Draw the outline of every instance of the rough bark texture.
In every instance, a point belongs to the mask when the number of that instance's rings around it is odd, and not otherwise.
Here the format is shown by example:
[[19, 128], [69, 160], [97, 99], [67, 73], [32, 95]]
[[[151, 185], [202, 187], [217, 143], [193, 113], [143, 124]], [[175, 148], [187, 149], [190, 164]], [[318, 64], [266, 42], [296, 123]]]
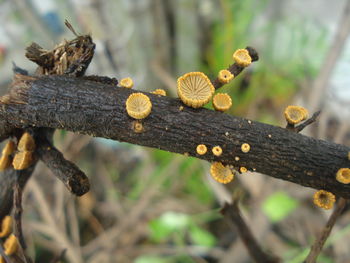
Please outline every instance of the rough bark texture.
[[[86, 79], [63, 76], [46, 76], [18, 81], [12, 88], [12, 95], [0, 98], [0, 118], [8, 122], [13, 128], [44, 127], [61, 129], [157, 148], [168, 151], [192, 156], [209, 161], [220, 161], [238, 168], [244, 166], [249, 170], [258, 172], [305, 186], [327, 190], [345, 198], [350, 198], [350, 186], [336, 182], [335, 175], [338, 169], [344, 167], [350, 167], [350, 161], [347, 156], [350, 148], [345, 146], [312, 138], [277, 127], [205, 109], [194, 109], [184, 106], [180, 100], [146, 93], [152, 101], [152, 112], [146, 119], [142, 120], [143, 130], [140, 134], [134, 131], [135, 120], [129, 117], [125, 109], [125, 101], [134, 90], [119, 88], [114, 85]], [[197, 144], [205, 144], [208, 148], [208, 153], [202, 156], [196, 153]], [[219, 157], [214, 156], [211, 151], [212, 147], [220, 145], [224, 153]], [[241, 148], [241, 143], [249, 143], [251, 148], [248, 153], [242, 153]]]

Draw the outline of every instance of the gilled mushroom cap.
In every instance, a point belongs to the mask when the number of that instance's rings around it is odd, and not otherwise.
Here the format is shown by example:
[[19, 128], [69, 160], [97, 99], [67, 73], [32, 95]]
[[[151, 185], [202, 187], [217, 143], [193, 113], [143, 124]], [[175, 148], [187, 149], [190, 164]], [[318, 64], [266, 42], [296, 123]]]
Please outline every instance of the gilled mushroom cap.
[[152, 104], [151, 101], [148, 96], [142, 93], [132, 93], [128, 98], [126, 102], [126, 109], [129, 116], [135, 119], [143, 119], [147, 117], [150, 113], [152, 108]]
[[151, 92], [153, 94], [164, 96], [166, 96], [166, 91], [163, 89], [157, 89]]
[[252, 61], [252, 59], [250, 55], [249, 54], [248, 50], [244, 49], [239, 49], [235, 51], [233, 55], [233, 58], [238, 65], [242, 67], [246, 67], [250, 65]]
[[218, 74], [218, 79], [220, 83], [225, 84], [229, 83], [234, 77], [234, 76], [229, 70], [223, 69], [225, 70], [220, 70]]
[[19, 244], [18, 243], [17, 237], [15, 235], [11, 234], [5, 241], [3, 247], [4, 245], [4, 250], [5, 254], [9, 256], [14, 254], [18, 249]]
[[297, 106], [291, 105], [285, 108], [284, 114], [286, 119], [289, 124], [296, 124], [304, 120], [308, 117], [308, 113], [306, 109], [300, 106]]
[[12, 164], [15, 170], [22, 170], [27, 168], [32, 164], [33, 160], [33, 156], [31, 151], [19, 151], [21, 152], [17, 152], [14, 157], [13, 160]]
[[119, 84], [121, 87], [128, 88], [132, 88], [133, 86], [133, 80], [129, 77], [125, 78], [124, 78], [120, 80]]
[[337, 171], [336, 176], [336, 180], [341, 183], [345, 184], [349, 184], [350, 182], [350, 168], [341, 168]]
[[213, 162], [210, 169], [211, 176], [217, 181], [221, 183], [226, 184], [230, 182], [234, 179], [234, 175], [228, 166], [224, 166], [221, 162]]
[[5, 216], [2, 220], [1, 225], [0, 238], [3, 238], [9, 235], [10, 233], [11, 235], [12, 229], [12, 220], [11, 216], [7, 216], [9, 215]]
[[208, 103], [213, 94], [215, 89], [208, 77], [204, 73], [200, 72], [189, 72], [178, 78], [177, 83], [177, 89], [178, 95], [185, 105], [195, 108], [198, 108]]
[[232, 100], [230, 96], [226, 93], [217, 93], [213, 98], [213, 105], [215, 109], [215, 110], [220, 111], [227, 111], [232, 105]]
[[35, 149], [35, 142], [32, 136], [27, 132], [25, 132], [21, 137], [18, 143], [17, 149], [20, 151], [34, 151]]
[[335, 196], [330, 192], [323, 190], [318, 190], [314, 195], [314, 204], [321, 208], [325, 209], [327, 210], [332, 208], [335, 202]]
[[11, 140], [9, 140], [6, 144], [2, 151], [2, 154], [5, 155], [10, 155], [14, 152], [16, 147], [14, 142]]

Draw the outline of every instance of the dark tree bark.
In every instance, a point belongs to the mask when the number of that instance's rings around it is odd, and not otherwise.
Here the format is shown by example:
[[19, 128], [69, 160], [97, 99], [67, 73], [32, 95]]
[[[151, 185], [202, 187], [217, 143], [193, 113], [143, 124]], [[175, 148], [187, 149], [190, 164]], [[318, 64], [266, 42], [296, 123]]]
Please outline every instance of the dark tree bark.
[[[125, 107], [126, 98], [135, 90], [119, 88], [107, 81], [100, 82], [96, 79], [77, 78], [65, 76], [23, 77], [19, 76], [8, 95], [0, 98], [0, 119], [8, 123], [11, 128], [43, 127], [67, 130], [155, 148], [196, 157], [209, 161], [220, 161], [238, 168], [243, 166], [249, 170], [254, 171], [309, 187], [328, 190], [339, 196], [346, 198], [350, 198], [350, 185], [342, 184], [336, 181], [335, 176], [339, 168], [350, 167], [350, 161], [348, 157], [349, 147], [308, 137], [285, 129], [205, 109], [194, 109], [184, 106], [180, 100], [147, 93], [152, 102], [152, 112], [148, 117], [140, 122], [143, 126], [143, 132], [135, 132], [134, 125], [136, 121], [128, 116]], [[197, 144], [205, 144], [208, 148], [208, 153], [202, 156], [196, 153]], [[212, 154], [211, 148], [218, 145], [224, 150], [221, 156], [217, 157]], [[248, 153], [242, 153], [241, 148], [241, 143], [249, 143], [251, 148]]]

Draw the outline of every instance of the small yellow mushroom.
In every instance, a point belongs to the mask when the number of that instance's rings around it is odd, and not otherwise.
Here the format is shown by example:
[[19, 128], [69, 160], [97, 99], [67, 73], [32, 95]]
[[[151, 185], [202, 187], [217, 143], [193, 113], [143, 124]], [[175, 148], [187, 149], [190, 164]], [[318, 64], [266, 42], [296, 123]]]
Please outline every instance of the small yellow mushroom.
[[341, 183], [345, 184], [349, 184], [350, 182], [350, 168], [341, 168], [337, 171], [336, 176], [336, 180]]
[[232, 105], [232, 100], [230, 96], [226, 93], [217, 93], [213, 98], [213, 105], [215, 109], [215, 110], [220, 111], [227, 111]]
[[32, 164], [33, 160], [33, 153], [30, 151], [22, 151], [15, 154], [12, 164], [15, 170], [22, 170], [27, 168]]
[[136, 119], [141, 119], [145, 118], [151, 113], [152, 105], [151, 101], [148, 96], [142, 93], [132, 93], [128, 98], [126, 102], [126, 109], [129, 116]]
[[250, 150], [250, 145], [247, 143], [243, 143], [241, 146], [241, 151], [244, 153], [248, 153]]
[[35, 149], [35, 142], [32, 136], [27, 132], [25, 132], [21, 137], [18, 143], [17, 149], [20, 151], [34, 151]]
[[217, 181], [221, 183], [226, 184], [230, 182], [234, 179], [234, 175], [231, 170], [228, 166], [224, 166], [221, 162], [213, 162], [210, 169], [211, 176]]
[[221, 84], [226, 84], [230, 82], [234, 77], [234, 76], [229, 70], [223, 69], [225, 70], [220, 70], [218, 74], [218, 79]]
[[6, 263], [5, 259], [0, 255], [0, 263]]
[[0, 158], [0, 171], [3, 171], [11, 167], [11, 163], [12, 161], [10, 156], [8, 155], [2, 155]]
[[335, 202], [335, 195], [330, 192], [324, 190], [320, 190], [316, 192], [313, 197], [314, 199], [314, 204], [321, 208], [325, 209], [327, 210], [332, 208]]
[[212, 153], [216, 156], [221, 156], [221, 155], [223, 151], [221, 147], [219, 146], [214, 146], [212, 149]]
[[121, 79], [119, 84], [120, 84], [121, 87], [128, 88], [132, 88], [134, 83], [133, 84], [133, 80], [129, 77]]
[[240, 166], [240, 173], [246, 173], [248, 171], [247, 168], [242, 166], [241, 168]]
[[287, 107], [286, 108], [284, 112], [285, 119], [286, 119], [288, 123], [293, 125], [298, 123], [304, 120], [308, 117], [308, 114], [306, 109], [300, 106], [297, 106], [291, 105]]
[[2, 151], [2, 155], [8, 155], [6, 156], [10, 155], [15, 151], [16, 147], [15, 143], [11, 140], [9, 140], [6, 144]]
[[234, 52], [233, 57], [234, 61], [240, 66], [242, 67], [246, 67], [250, 65], [252, 61], [252, 59], [250, 55], [249, 54], [248, 50], [244, 49], [239, 49]]
[[177, 83], [177, 91], [178, 95], [184, 104], [191, 107], [196, 108], [202, 107], [204, 105], [209, 102], [210, 99], [214, 93], [215, 89], [208, 77], [204, 73], [200, 72], [189, 72], [178, 78]]
[[207, 149], [206, 145], [202, 144], [198, 144], [200, 145], [197, 145], [196, 150], [197, 154], [202, 155], [206, 154], [207, 150]]
[[134, 121], [133, 124], [133, 129], [135, 133], [142, 133], [144, 131], [143, 124], [139, 121]]
[[5, 241], [3, 247], [4, 245], [4, 251], [6, 255], [10, 256], [14, 254], [18, 249], [19, 245], [17, 238], [15, 235], [11, 234]]
[[12, 220], [11, 216], [7, 216], [9, 215], [5, 216], [2, 220], [1, 225], [0, 238], [2, 238], [7, 237], [10, 233], [11, 235], [12, 229]]
[[151, 92], [153, 94], [164, 96], [166, 96], [166, 91], [163, 89], [157, 89]]

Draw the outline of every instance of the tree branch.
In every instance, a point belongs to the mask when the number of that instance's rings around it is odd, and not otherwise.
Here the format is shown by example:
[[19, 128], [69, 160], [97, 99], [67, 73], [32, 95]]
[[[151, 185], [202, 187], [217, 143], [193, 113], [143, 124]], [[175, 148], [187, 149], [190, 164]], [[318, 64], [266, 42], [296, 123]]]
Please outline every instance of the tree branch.
[[[0, 98], [0, 118], [10, 124], [12, 128], [45, 127], [62, 129], [160, 149], [168, 151], [192, 156], [209, 161], [220, 161], [238, 168], [243, 166], [250, 170], [266, 174], [274, 177], [317, 189], [324, 189], [344, 198], [350, 198], [350, 185], [341, 184], [335, 180], [337, 169], [350, 166], [350, 161], [347, 157], [350, 148], [345, 146], [304, 136], [281, 128], [205, 109], [195, 109], [184, 106], [180, 100], [147, 93], [153, 103], [151, 115], [141, 121], [143, 128], [141, 132], [133, 129], [135, 120], [129, 117], [125, 109], [125, 101], [134, 90], [119, 88], [114, 85], [86, 79], [63, 76], [26, 77], [19, 75], [9, 94]], [[205, 144], [209, 150], [207, 154], [201, 156], [196, 153], [197, 144]], [[222, 146], [223, 154], [218, 158], [211, 153], [211, 148], [217, 145]], [[241, 148], [241, 143], [249, 143], [251, 150], [247, 153], [242, 153]]]

